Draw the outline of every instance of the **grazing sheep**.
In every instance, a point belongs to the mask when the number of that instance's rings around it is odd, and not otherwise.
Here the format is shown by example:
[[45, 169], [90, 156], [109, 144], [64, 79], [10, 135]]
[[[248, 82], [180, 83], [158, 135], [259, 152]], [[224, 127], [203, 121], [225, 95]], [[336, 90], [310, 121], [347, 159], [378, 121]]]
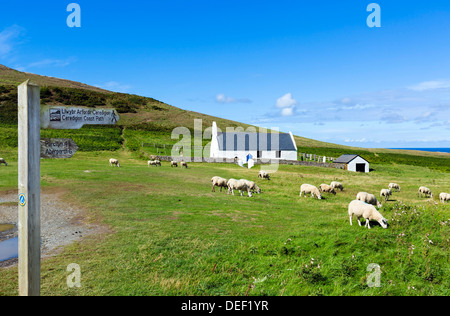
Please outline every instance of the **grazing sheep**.
[[154, 165], [156, 168], [158, 165], [161, 166], [161, 164], [160, 160], [151, 160], [149, 161], [148, 162], [148, 167], [150, 167], [150, 165]]
[[178, 163], [175, 161], [171, 161], [171, 167], [178, 167]]
[[378, 208], [382, 207], [382, 204], [376, 199], [375, 195], [367, 193], [368, 192], [359, 192], [357, 195], [356, 200], [359, 200], [369, 204], [371, 204], [378, 207]]
[[227, 183], [227, 179], [216, 176], [211, 179], [212, 185], [212, 192], [215, 192], [215, 186], [220, 187], [220, 192], [222, 192], [222, 188], [228, 188]]
[[424, 197], [431, 196], [429, 197], [433, 198], [433, 195], [430, 189], [426, 187], [422, 186], [419, 188], [418, 195], [420, 195], [421, 198], [423, 194], [424, 195], [426, 196]]
[[331, 193], [335, 195], [336, 195], [336, 193], [334, 189], [331, 185], [323, 184], [322, 183], [319, 187], [319, 191], [322, 192], [326, 192]]
[[348, 209], [348, 213], [350, 221], [350, 225], [352, 225], [352, 218], [354, 214], [357, 218], [359, 226], [361, 226], [360, 218], [363, 217], [365, 220], [365, 227], [370, 228], [369, 220], [374, 220], [378, 222], [383, 228], [387, 229], [387, 221], [376, 208], [372, 205], [359, 200], [355, 200], [349, 203]]
[[440, 193], [439, 197], [441, 202], [444, 204], [445, 202], [449, 202], [450, 200], [450, 195], [449, 193], [445, 193], [443, 192], [441, 193]]
[[261, 170], [258, 175], [258, 179], [259, 178], [270, 180], [270, 178], [269, 173], [268, 173], [265, 171]]
[[302, 184], [300, 189], [300, 193], [299, 196], [301, 197], [304, 192], [304, 196], [306, 197], [306, 194], [311, 194], [311, 197], [317, 197], [318, 199], [322, 199], [322, 197], [318, 188], [312, 185], [308, 184]]
[[389, 196], [393, 194], [392, 193], [391, 189], [382, 189], [380, 192], [380, 197], [383, 198], [384, 196], [386, 202], [387, 201], [389, 200]]
[[180, 167], [183, 168], [183, 167], [188, 168], [187, 163], [183, 161], [180, 162]]
[[254, 181], [250, 181], [245, 179], [240, 179], [240, 181], [242, 181], [246, 182], [247, 186], [249, 187], [253, 194], [254, 192], [255, 194], [255, 192], [259, 194], [261, 193], [261, 190]]
[[110, 166], [116, 165], [114, 166], [120, 167], [120, 164], [118, 160], [113, 158], [112, 157], [109, 161]]
[[228, 191], [228, 193], [229, 195], [231, 191], [232, 195], [234, 195], [234, 190], [239, 190], [241, 196], [243, 196], [243, 192], [245, 189], [248, 193], [248, 196], [252, 198], [252, 194], [250, 189], [244, 181], [233, 179], [229, 179], [227, 183]]
[[333, 183], [332, 181], [330, 185], [334, 188], [332, 189], [340, 189], [340, 191], [343, 191], [343, 184], [341, 182], [333, 181]]
[[7, 166], [7, 163], [4, 158], [0, 158], [0, 165], [2, 164], [6, 164], [4, 165]]
[[391, 183], [390, 182], [389, 187], [393, 192], [394, 189], [399, 192], [400, 192], [401, 188], [400, 187], [397, 183]]

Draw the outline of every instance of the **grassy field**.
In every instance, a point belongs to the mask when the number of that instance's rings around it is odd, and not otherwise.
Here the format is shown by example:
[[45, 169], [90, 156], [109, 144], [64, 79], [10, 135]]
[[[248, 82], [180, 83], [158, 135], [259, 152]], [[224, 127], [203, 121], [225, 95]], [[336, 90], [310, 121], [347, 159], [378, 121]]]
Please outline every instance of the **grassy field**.
[[[85, 210], [87, 223], [103, 223], [107, 228], [104, 233], [88, 237], [82, 242], [67, 246], [59, 255], [42, 261], [42, 295], [317, 295], [449, 295], [450, 205], [437, 204], [439, 192], [450, 192], [450, 179], [447, 172], [412, 165], [394, 164], [371, 164], [374, 169], [369, 175], [325, 168], [294, 166], [281, 166], [268, 182], [257, 179], [258, 168], [248, 170], [229, 164], [190, 164], [188, 169], [172, 168], [165, 162], [162, 167], [147, 167], [144, 160], [127, 151], [79, 152], [71, 159], [41, 161], [43, 191], [61, 190], [65, 192], [64, 200]], [[375, 223], [370, 230], [356, 224], [350, 227], [346, 207], [359, 190], [377, 193], [393, 181], [398, 182], [403, 188], [379, 209], [389, 222], [389, 229], [383, 229]], [[223, 192], [211, 192], [210, 179], [215, 175], [256, 180], [263, 193], [252, 198], [228, 195]], [[346, 188], [335, 196], [325, 194], [325, 199], [298, 198], [301, 183], [321, 184], [341, 180]], [[0, 167], [0, 193], [17, 188], [17, 162], [15, 149], [5, 149], [1, 152], [9, 161], [8, 168]], [[17, 295], [17, 268], [0, 269], [0, 295]], [[81, 288], [68, 288], [66, 268], [72, 262], [81, 266]], [[381, 268], [381, 287], [369, 287], [366, 281], [369, 273], [366, 266], [376, 262]], [[432, 188], [434, 199], [417, 198], [417, 189], [421, 184]], [[107, 161], [111, 156], [121, 159], [121, 168], [109, 167]]]

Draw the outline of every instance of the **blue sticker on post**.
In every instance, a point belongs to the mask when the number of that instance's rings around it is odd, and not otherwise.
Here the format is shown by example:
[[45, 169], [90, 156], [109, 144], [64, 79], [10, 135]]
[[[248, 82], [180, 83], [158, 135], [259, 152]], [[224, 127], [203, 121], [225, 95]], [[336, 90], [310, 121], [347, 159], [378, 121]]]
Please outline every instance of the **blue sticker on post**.
[[23, 193], [19, 195], [19, 202], [21, 206], [25, 206], [26, 202], [26, 200], [25, 193], [24, 195]]

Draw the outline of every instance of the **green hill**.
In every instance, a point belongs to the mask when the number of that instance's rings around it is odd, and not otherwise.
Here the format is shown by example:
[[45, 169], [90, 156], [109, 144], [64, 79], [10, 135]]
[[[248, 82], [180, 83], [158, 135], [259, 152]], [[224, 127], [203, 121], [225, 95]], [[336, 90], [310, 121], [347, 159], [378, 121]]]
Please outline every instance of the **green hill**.
[[[193, 135], [195, 119], [201, 119], [203, 130], [211, 126], [213, 121], [217, 122], [218, 127], [224, 131], [227, 127], [242, 127], [247, 129], [250, 125], [178, 108], [152, 98], [129, 94], [113, 92], [73, 81], [22, 72], [0, 65], [0, 149], [4, 147], [17, 148], [17, 86], [26, 80], [30, 79], [41, 86], [41, 103], [49, 105], [65, 105], [101, 108], [115, 108], [120, 114], [120, 120], [118, 126], [106, 126], [84, 127], [80, 130], [65, 131], [47, 130], [42, 130], [42, 137], [71, 137], [80, 147], [80, 151], [119, 150], [123, 148], [137, 153], [140, 158], [145, 159], [151, 154], [161, 154], [170, 155], [170, 147], [179, 140], [171, 138], [171, 133], [174, 128], [182, 126], [188, 128]], [[372, 163], [396, 163], [414, 165], [423, 165], [450, 172], [450, 154], [380, 149], [371, 149], [351, 147], [295, 136], [299, 153], [308, 153], [336, 157], [342, 154], [357, 154], [361, 155]], [[204, 144], [210, 142], [205, 138]]]

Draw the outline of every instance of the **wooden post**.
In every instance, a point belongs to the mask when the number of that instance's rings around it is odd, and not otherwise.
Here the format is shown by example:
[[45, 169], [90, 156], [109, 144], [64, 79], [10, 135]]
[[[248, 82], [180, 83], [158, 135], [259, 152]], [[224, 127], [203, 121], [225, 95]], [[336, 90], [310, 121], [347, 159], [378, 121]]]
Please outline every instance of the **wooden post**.
[[19, 244], [18, 266], [19, 282], [19, 296], [40, 296], [40, 90], [39, 86], [27, 80], [18, 87], [18, 170], [19, 214], [18, 224]]

